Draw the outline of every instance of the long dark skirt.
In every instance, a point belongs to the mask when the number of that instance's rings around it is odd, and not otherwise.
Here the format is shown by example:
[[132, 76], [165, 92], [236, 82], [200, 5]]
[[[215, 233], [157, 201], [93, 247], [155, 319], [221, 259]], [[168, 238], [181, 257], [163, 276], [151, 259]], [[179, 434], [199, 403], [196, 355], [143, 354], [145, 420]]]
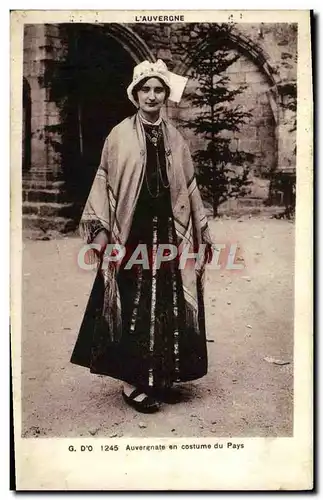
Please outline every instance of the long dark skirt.
[[152, 272], [139, 266], [134, 267], [130, 270], [120, 270], [118, 277], [118, 284], [120, 292], [123, 327], [121, 341], [113, 342], [108, 339], [102, 340], [103, 334], [100, 321], [103, 303], [104, 287], [102, 273], [98, 271], [72, 356], [71, 362], [90, 368], [92, 373], [105, 374], [140, 387], [161, 387], [177, 382], [198, 379], [207, 373], [207, 360], [204, 318], [200, 318], [200, 330], [198, 334], [190, 327], [185, 324], [183, 296], [180, 273], [177, 268], [165, 264], [157, 271], [156, 280], [155, 326], [152, 345], [151, 325], [152, 303]]
[[[153, 387], [158, 388], [169, 386], [174, 382], [193, 380], [204, 376], [207, 371], [207, 359], [204, 312], [202, 290], [198, 289], [199, 299], [199, 330], [194, 329], [187, 321], [181, 277], [177, 259], [162, 263], [158, 269], [154, 269], [152, 254], [156, 244], [165, 243], [176, 243], [175, 231], [170, 206], [170, 201], [166, 192], [167, 197], [157, 205], [162, 210], [156, 210], [156, 206], [148, 207], [146, 198], [142, 204], [139, 199], [127, 245], [127, 254], [121, 265], [117, 279], [121, 299], [122, 335], [118, 341], [113, 341], [107, 336], [101, 321], [103, 304], [104, 288], [102, 273], [98, 271], [71, 359], [72, 363], [89, 367], [92, 373], [104, 374], [143, 388]], [[140, 264], [134, 265], [129, 269], [125, 269], [130, 256], [138, 244], [146, 245], [149, 265], [147, 270]]]

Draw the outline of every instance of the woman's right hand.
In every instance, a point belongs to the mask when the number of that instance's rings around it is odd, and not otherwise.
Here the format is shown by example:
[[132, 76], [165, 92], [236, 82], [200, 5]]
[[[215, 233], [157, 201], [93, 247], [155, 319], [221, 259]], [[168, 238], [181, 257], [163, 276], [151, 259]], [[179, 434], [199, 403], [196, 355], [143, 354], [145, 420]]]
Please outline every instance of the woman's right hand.
[[108, 243], [108, 235], [106, 231], [105, 230], [101, 230], [94, 238], [92, 243], [100, 246], [101, 247], [100, 250], [94, 249], [95, 253], [96, 253], [97, 257], [101, 259], [103, 255], [105, 250]]

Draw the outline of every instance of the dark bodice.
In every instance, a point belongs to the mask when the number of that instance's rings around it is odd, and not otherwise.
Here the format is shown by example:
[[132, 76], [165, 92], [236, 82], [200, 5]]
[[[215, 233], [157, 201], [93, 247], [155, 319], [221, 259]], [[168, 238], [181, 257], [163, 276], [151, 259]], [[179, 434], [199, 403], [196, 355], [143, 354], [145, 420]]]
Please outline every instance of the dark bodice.
[[[149, 213], [150, 217], [153, 215], [158, 215], [170, 213], [170, 198], [169, 183], [167, 175], [165, 150], [163, 136], [160, 126], [154, 126], [144, 125], [146, 137], [147, 158], [146, 169], [141, 190], [138, 201], [137, 208], [144, 214]], [[152, 139], [156, 144], [155, 146], [152, 142]]]
[[[159, 223], [165, 222], [167, 225], [167, 219], [172, 214], [169, 183], [166, 168], [166, 160], [163, 136], [160, 128], [155, 126], [144, 125], [146, 137], [147, 158], [146, 169], [139, 197], [136, 206], [131, 232], [130, 239], [140, 240], [145, 239], [144, 234], [150, 234], [152, 225], [152, 220], [154, 216], [158, 216]], [[158, 140], [156, 145], [153, 144], [151, 139], [158, 134]]]

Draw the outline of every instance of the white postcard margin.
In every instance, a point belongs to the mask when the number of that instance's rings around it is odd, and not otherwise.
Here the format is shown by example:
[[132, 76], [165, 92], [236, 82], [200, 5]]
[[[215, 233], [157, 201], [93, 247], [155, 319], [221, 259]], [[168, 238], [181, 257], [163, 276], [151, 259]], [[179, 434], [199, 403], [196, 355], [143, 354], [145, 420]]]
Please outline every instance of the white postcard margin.
[[[11, 14], [11, 307], [15, 451], [17, 490], [278, 490], [311, 489], [313, 483], [312, 388], [313, 382], [312, 287], [313, 150], [313, 110], [310, 23], [309, 11], [116, 11], [16, 11]], [[22, 124], [22, 77], [23, 25], [27, 23], [78, 22], [118, 22], [123, 23], [134, 22], [134, 15], [185, 15], [185, 22], [298, 22], [298, 98], [297, 121], [297, 187], [295, 273], [294, 378], [294, 436], [290, 438], [179, 438], [112, 439], [96, 438], [55, 438], [33, 439], [21, 438], [21, 325], [22, 289], [21, 152]], [[126, 451], [126, 445], [165, 445], [165, 451]], [[211, 444], [211, 450], [182, 450], [182, 444]], [[69, 451], [69, 446], [77, 448], [84, 444], [95, 448], [93, 452], [75, 453]], [[119, 452], [102, 453], [100, 447], [107, 445], [119, 445]], [[228, 442], [233, 441], [245, 444], [243, 449], [226, 448]], [[224, 450], [214, 449], [216, 443], [224, 444]], [[169, 450], [168, 446], [178, 444], [177, 450]]]

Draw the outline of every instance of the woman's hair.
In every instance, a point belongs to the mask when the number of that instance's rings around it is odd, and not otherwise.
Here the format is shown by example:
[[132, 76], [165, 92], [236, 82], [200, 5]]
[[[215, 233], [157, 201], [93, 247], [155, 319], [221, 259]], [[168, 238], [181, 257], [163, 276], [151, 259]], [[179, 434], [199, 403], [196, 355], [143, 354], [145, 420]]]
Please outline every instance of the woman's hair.
[[138, 102], [138, 94], [137, 96], [138, 91], [142, 88], [147, 81], [152, 78], [156, 78], [160, 81], [163, 86], [165, 90], [166, 95], [165, 97], [165, 101], [169, 98], [170, 94], [170, 90], [169, 88], [164, 82], [161, 78], [154, 76], [150, 76], [143, 79], [136, 85], [134, 87], [132, 91], [133, 96], [136, 102]]

